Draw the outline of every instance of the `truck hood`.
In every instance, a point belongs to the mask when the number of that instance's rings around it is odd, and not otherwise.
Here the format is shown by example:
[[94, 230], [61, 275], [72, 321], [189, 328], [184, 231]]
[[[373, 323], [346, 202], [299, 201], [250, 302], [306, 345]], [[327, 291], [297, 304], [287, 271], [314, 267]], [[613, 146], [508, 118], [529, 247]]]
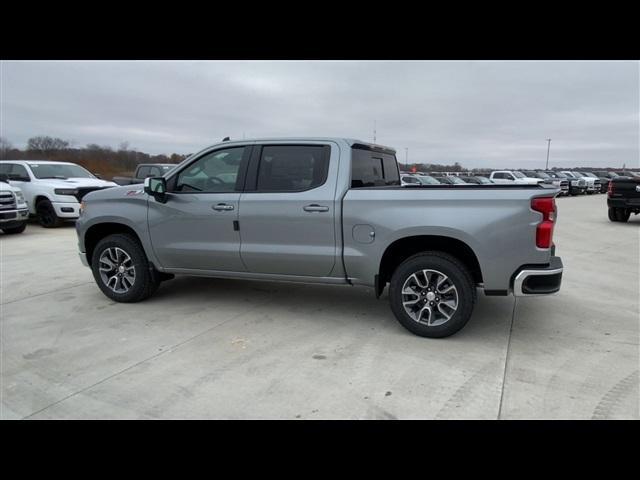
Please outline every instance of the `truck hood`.
[[21, 191], [20, 188], [13, 186], [4, 182], [0, 182], [0, 191], [10, 191], [15, 193], [16, 192]]
[[39, 179], [38, 183], [45, 183], [50, 186], [56, 188], [72, 188], [76, 187], [78, 188], [93, 187], [104, 188], [117, 186], [116, 183], [99, 179], [87, 178], [69, 178], [67, 179]]

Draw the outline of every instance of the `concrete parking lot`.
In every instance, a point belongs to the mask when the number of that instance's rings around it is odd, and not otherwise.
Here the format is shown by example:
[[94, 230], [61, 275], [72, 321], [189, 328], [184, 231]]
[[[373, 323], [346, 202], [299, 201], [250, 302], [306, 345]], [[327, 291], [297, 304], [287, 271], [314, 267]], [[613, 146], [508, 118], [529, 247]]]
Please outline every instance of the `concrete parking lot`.
[[370, 289], [195, 278], [180, 278], [164, 283], [155, 296], [140, 304], [116, 304], [105, 297], [94, 284], [90, 271], [77, 259], [74, 226], [48, 231], [32, 223], [23, 235], [1, 236], [1, 417], [5, 419], [117, 418], [436, 419], [616, 419], [639, 418], [639, 275], [640, 217], [633, 215], [628, 224], [608, 222], [605, 195], [558, 198], [559, 220], [554, 239], [565, 266], [563, 288], [557, 296], [538, 298], [486, 297], [482, 293], [470, 323], [455, 336], [439, 340], [416, 337], [402, 328], [391, 314], [385, 294], [378, 302]]

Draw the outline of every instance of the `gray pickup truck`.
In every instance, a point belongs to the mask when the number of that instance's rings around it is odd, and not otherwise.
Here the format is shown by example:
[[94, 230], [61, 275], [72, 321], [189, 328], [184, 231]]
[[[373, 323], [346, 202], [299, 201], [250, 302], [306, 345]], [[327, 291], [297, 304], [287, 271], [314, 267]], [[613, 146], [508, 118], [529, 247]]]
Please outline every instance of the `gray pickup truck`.
[[77, 228], [79, 252], [83, 264], [91, 267], [97, 285], [106, 296], [118, 302], [136, 302], [151, 296], [161, 282], [177, 274], [372, 287], [378, 298], [388, 283], [391, 309], [401, 324], [416, 335], [442, 338], [456, 332], [468, 322], [476, 302], [477, 288], [483, 288], [486, 295], [545, 295], [559, 291], [563, 267], [552, 240], [556, 214], [555, 197], [560, 191], [533, 185], [430, 185], [402, 187], [394, 149], [343, 138], [290, 138], [222, 142], [191, 156], [162, 177], [147, 178], [143, 185], [119, 187], [91, 193], [84, 197]]
[[119, 185], [129, 185], [143, 182], [145, 178], [151, 177], [162, 176], [176, 166], [175, 164], [151, 163], [153, 164], [146, 163], [144, 164], [138, 164], [134, 173], [133, 177], [114, 176], [112, 180], [115, 183]]

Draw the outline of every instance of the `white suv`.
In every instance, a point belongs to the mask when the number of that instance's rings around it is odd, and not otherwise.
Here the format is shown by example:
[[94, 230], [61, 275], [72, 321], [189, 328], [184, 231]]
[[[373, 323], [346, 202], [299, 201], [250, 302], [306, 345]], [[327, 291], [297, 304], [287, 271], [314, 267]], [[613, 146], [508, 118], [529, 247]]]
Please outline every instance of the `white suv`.
[[30, 214], [37, 215], [41, 225], [48, 228], [59, 226], [63, 220], [73, 220], [78, 218], [81, 198], [91, 191], [118, 186], [115, 183], [99, 179], [85, 169], [73, 163], [63, 162], [28, 160], [2, 160], [0, 164], [0, 174], [6, 175], [11, 185], [20, 187], [28, 204]]

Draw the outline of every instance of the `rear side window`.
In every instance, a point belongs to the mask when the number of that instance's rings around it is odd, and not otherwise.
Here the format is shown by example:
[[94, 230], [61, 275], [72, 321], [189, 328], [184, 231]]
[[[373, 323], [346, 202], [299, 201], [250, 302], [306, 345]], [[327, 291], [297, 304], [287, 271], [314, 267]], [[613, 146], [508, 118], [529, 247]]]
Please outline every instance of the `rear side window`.
[[352, 148], [352, 165], [351, 188], [372, 187], [379, 186], [400, 185], [400, 180], [397, 163], [394, 155], [374, 151]]
[[291, 192], [308, 190], [318, 187], [326, 182], [329, 163], [330, 147], [321, 145], [279, 145], [275, 146], [263, 146], [257, 176], [257, 192]]

